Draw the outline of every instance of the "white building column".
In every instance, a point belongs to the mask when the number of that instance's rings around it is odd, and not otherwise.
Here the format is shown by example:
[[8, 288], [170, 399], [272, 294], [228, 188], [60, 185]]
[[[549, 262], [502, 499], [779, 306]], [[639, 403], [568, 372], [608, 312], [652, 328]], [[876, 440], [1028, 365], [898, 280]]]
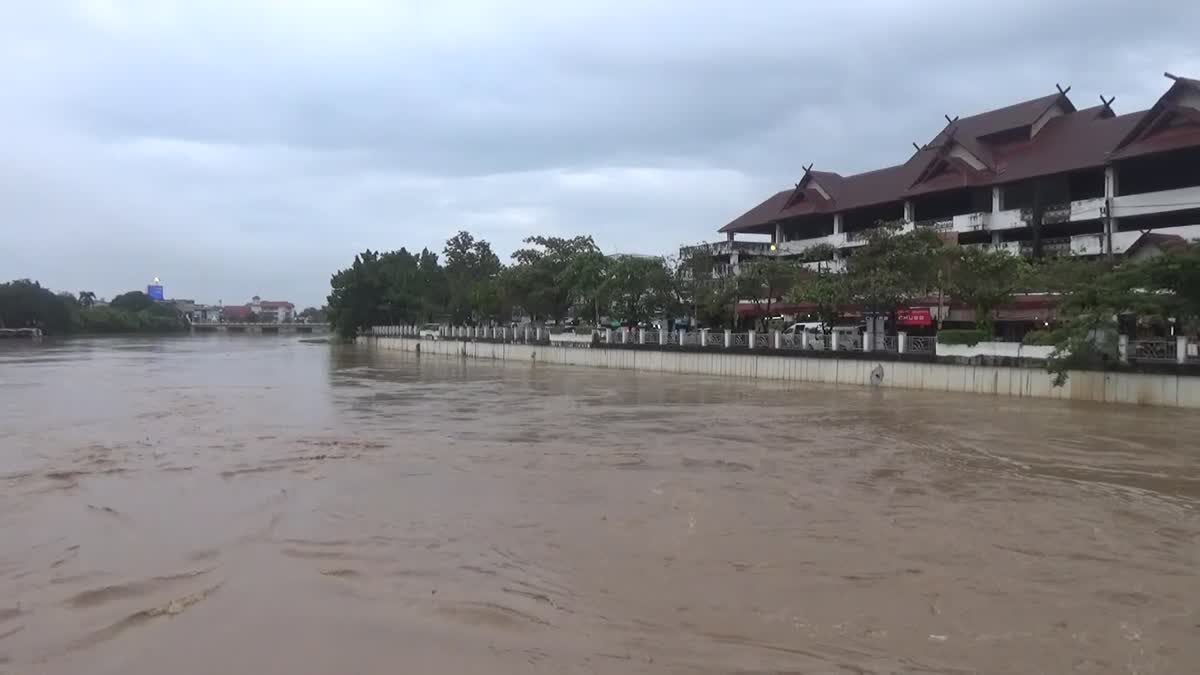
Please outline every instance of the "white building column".
[[1003, 202], [1002, 186], [994, 186], [992, 189], [992, 213], [994, 214], [999, 212], [1002, 210]]
[[903, 220], [907, 223], [915, 223], [914, 210], [914, 204], [912, 200], [905, 200], [903, 203]]
[[783, 227], [781, 223], [776, 223], [772, 242], [778, 244], [784, 242], [784, 236]]
[[843, 233], [843, 221], [841, 213], [835, 213], [833, 216], [833, 221], [834, 235]]
[[1119, 175], [1116, 166], [1110, 165], [1105, 168], [1104, 186], [1105, 190], [1104, 219], [1104, 228], [1101, 247], [1103, 253], [1112, 255], [1113, 251], [1109, 250], [1113, 234], [1118, 230], [1118, 219], [1111, 216], [1114, 199], [1119, 193]]

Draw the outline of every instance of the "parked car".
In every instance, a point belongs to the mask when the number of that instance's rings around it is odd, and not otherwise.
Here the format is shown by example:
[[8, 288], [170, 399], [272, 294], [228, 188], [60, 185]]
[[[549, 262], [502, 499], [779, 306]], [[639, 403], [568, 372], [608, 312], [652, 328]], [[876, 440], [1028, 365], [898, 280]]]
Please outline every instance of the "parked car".
[[431, 323], [422, 325], [419, 330], [419, 337], [422, 339], [431, 339], [436, 340], [440, 338], [440, 325]]

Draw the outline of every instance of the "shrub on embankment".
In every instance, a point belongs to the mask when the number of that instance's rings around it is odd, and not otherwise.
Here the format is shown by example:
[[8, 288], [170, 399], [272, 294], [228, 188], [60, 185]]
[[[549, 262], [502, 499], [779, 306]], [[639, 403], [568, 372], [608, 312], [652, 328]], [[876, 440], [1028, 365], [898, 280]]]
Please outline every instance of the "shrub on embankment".
[[937, 335], [938, 342], [949, 345], [960, 345], [973, 346], [981, 342], [990, 340], [992, 336], [989, 332], [976, 329], [948, 329], [939, 331]]

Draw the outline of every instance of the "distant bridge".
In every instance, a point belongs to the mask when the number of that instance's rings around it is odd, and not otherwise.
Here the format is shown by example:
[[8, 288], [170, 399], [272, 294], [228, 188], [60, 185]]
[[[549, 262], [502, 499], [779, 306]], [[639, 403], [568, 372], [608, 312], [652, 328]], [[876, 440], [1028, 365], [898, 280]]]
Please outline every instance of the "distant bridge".
[[219, 333], [244, 334], [262, 334], [266, 335], [283, 334], [327, 334], [330, 330], [330, 325], [326, 323], [191, 323], [190, 328], [192, 334]]

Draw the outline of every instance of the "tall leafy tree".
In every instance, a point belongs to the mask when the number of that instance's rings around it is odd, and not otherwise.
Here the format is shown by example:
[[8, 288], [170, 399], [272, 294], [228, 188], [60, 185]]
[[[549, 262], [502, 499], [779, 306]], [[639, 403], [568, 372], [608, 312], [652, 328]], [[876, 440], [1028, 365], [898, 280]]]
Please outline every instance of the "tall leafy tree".
[[935, 233], [925, 229], [903, 232], [894, 226], [882, 224], [867, 233], [867, 243], [852, 254], [847, 261], [847, 271], [852, 302], [868, 312], [878, 314], [892, 314], [898, 307], [930, 292], [937, 284], [937, 268], [934, 263], [943, 244]]
[[534, 318], [562, 319], [595, 281], [595, 276], [581, 272], [584, 263], [594, 264], [598, 249], [590, 236], [578, 236], [570, 238], [535, 236], [524, 240], [526, 246], [512, 254], [516, 270], [512, 276], [516, 303]]
[[956, 247], [947, 249], [948, 269], [944, 284], [954, 300], [968, 305], [973, 309], [976, 325], [981, 330], [992, 331], [995, 310], [1009, 300], [1027, 276], [1027, 263], [1022, 259], [1002, 250], [988, 251], [976, 248]]
[[788, 296], [791, 301], [799, 303], [809, 303], [815, 306], [813, 312], [824, 326], [827, 331], [841, 319], [847, 305], [850, 304], [852, 295], [850, 279], [846, 273], [834, 271], [818, 271], [818, 272], [800, 275], [797, 285], [793, 287]]
[[782, 296], [794, 286], [801, 269], [797, 261], [787, 258], [774, 257], [742, 265], [742, 272], [737, 278], [740, 298], [752, 300], [759, 310], [759, 314], [770, 315], [773, 306], [777, 305]]
[[500, 260], [492, 250], [488, 242], [476, 239], [467, 231], [460, 231], [447, 241], [443, 252], [444, 270], [446, 280], [447, 312], [451, 320], [457, 323], [474, 323], [488, 313], [480, 304], [491, 304], [492, 291], [488, 290], [499, 274], [502, 267]]
[[607, 276], [600, 293], [610, 300], [610, 314], [624, 322], [637, 323], [666, 315], [674, 311], [672, 290], [673, 284], [671, 275], [663, 259], [637, 256], [618, 256], [610, 262]]

